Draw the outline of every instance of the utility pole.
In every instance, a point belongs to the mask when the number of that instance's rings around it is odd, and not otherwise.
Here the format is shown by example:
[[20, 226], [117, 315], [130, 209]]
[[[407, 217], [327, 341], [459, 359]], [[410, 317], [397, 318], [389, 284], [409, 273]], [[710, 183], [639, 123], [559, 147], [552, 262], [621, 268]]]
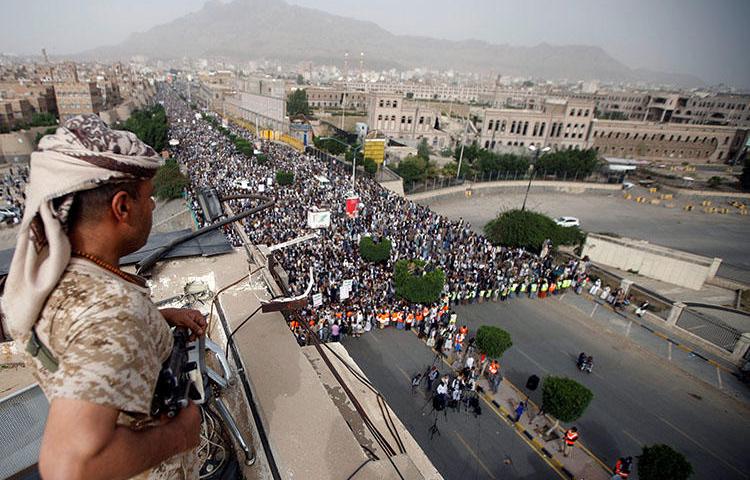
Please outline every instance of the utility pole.
[[345, 88], [344, 92], [342, 96], [342, 108], [341, 127], [340, 127], [342, 131], [345, 131], [344, 126], [345, 117], [346, 99], [348, 92], [348, 58], [349, 52], [348, 54], [348, 50], [345, 54], [344, 74]]
[[460, 176], [460, 173], [462, 164], [462, 160], [464, 152], [465, 143], [468, 127], [469, 117], [467, 116], [464, 129], [460, 153], [456, 178], [457, 180]]

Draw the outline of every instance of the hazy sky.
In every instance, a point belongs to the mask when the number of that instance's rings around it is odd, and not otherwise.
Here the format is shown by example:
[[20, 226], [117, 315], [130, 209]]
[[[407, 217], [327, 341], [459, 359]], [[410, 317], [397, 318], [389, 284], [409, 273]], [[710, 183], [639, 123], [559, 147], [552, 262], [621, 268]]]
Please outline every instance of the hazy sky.
[[[292, 3], [319, 9], [344, 16], [373, 21], [393, 33], [422, 35], [454, 39], [474, 38], [490, 42], [517, 45], [535, 45], [539, 43], [597, 45], [630, 67], [693, 74], [711, 83], [725, 82], [750, 88], [750, 55], [746, 52], [750, 46], [750, 0], [462, 0], [371, 0], [367, 2], [348, 0], [287, 0]], [[18, 53], [38, 52], [44, 45], [50, 53], [69, 53], [121, 41], [131, 32], [142, 31], [202, 7], [204, 0], [2, 0], [3, 12], [8, 15], [0, 32], [0, 51]]]

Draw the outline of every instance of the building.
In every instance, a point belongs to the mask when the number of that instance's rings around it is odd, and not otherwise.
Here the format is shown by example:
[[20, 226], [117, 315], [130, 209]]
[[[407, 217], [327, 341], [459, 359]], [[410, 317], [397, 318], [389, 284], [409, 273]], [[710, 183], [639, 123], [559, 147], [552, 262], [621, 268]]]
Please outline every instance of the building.
[[375, 131], [389, 138], [405, 140], [416, 140], [427, 139], [428, 144], [435, 148], [443, 148], [447, 146], [449, 140], [447, 134], [440, 129], [440, 114], [438, 110], [428, 104], [423, 104], [405, 99], [399, 94], [378, 94], [369, 96], [368, 105], [368, 123], [370, 132]]
[[667, 123], [604, 120], [594, 120], [592, 124], [591, 133], [588, 140], [588, 145], [596, 149], [600, 154], [604, 155], [655, 161], [669, 161], [699, 163], [723, 163], [735, 159], [744, 146], [749, 130], [732, 127]]
[[80, 114], [99, 114], [105, 107], [101, 90], [97, 87], [96, 82], [77, 82], [75, 83], [65, 83], [55, 84], [54, 89], [60, 120], [63, 121], [73, 116]]
[[587, 149], [588, 134], [594, 115], [594, 102], [573, 99], [567, 100], [548, 99], [537, 109], [485, 109], [479, 133], [479, 142], [482, 147], [491, 150], [502, 151], [514, 147], [525, 147], [532, 145], [539, 147], [549, 146], [554, 149]]
[[304, 87], [307, 95], [308, 103], [312, 109], [340, 109], [345, 106], [348, 109], [363, 110], [367, 107], [367, 101], [368, 95], [363, 91], [349, 90], [339, 87], [334, 88], [324, 87]]
[[374, 94], [396, 94], [408, 99], [419, 100], [452, 101], [467, 103], [491, 103], [494, 99], [496, 87], [487, 85], [460, 85], [412, 83], [378, 82], [367, 82], [357, 81], [348, 83], [340, 82], [335, 83], [336, 88], [354, 90]]

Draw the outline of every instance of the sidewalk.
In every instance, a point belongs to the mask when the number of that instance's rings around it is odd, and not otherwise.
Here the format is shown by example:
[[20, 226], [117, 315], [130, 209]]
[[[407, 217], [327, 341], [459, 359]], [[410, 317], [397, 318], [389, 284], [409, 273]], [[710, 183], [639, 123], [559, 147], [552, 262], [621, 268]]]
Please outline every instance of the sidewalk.
[[[611, 469], [586, 447], [584, 442], [579, 439], [569, 457], [564, 457], [561, 451], [561, 440], [565, 430], [560, 425], [548, 438], [543, 435], [555, 422], [548, 417], [538, 415], [540, 408], [513, 384], [504, 378], [497, 394], [493, 394], [486, 378], [482, 377], [477, 383], [485, 391], [479, 395], [490, 410], [499, 416], [505, 424], [515, 429], [519, 437], [554, 469], [561, 479], [566, 480], [582, 479], [591, 480], [609, 480], [612, 475]], [[528, 401], [528, 407], [519, 422], [515, 422], [514, 410], [521, 400]], [[446, 366], [454, 370], [449, 360], [454, 360], [454, 366], [457, 359], [452, 355], [448, 357], [441, 357]], [[580, 432], [581, 438], [585, 438], [585, 432]]]
[[630, 312], [616, 312], [607, 304], [595, 299], [586, 293], [578, 295], [570, 291], [551, 298], [579, 311], [585, 317], [582, 321], [587, 323], [592, 322], [609, 334], [625, 337], [646, 352], [656, 356], [661, 360], [665, 361], [696, 379], [708, 384], [735, 399], [746, 404], [750, 404], [750, 388], [742, 383], [733, 373], [737, 370], [724, 360], [703, 351], [689, 341], [678, 337], [663, 326], [645, 317], [641, 319]]

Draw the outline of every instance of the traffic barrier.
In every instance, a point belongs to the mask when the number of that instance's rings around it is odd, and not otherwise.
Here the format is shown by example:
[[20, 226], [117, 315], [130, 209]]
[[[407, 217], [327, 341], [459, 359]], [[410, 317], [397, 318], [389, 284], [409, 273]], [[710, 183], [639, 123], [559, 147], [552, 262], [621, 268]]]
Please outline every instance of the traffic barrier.
[[741, 215], [748, 215], [748, 209], [740, 209], [738, 213]]
[[701, 202], [701, 204], [702, 206], [707, 207], [711, 206], [712, 202], [709, 200], [705, 200]]
[[666, 208], [674, 208], [675, 206], [675, 204], [670, 202], [671, 203], [665, 203], [664, 206]]
[[649, 203], [653, 205], [659, 205], [661, 202], [661, 200], [657, 198], [652, 198]]
[[646, 197], [639, 196], [634, 200], [638, 203], [644, 203], [646, 199], [644, 198]]
[[649, 189], [649, 193], [655, 193], [657, 192], [657, 188], [656, 187], [652, 187], [650, 188]]
[[723, 207], [724, 208], [719, 208], [717, 209], [717, 213], [722, 214], [728, 214], [729, 212], [729, 208]]
[[692, 211], [694, 207], [693, 205], [689, 204], [688, 204], [683, 207], [683, 209], [686, 211]]
[[716, 213], [716, 207], [704, 207], [703, 210], [704, 213]]
[[673, 198], [673, 194], [661, 194], [660, 197], [663, 200], [672, 200]]
[[632, 194], [628, 193], [627, 193], [624, 195], [624, 199], [628, 200], [632, 199]]

